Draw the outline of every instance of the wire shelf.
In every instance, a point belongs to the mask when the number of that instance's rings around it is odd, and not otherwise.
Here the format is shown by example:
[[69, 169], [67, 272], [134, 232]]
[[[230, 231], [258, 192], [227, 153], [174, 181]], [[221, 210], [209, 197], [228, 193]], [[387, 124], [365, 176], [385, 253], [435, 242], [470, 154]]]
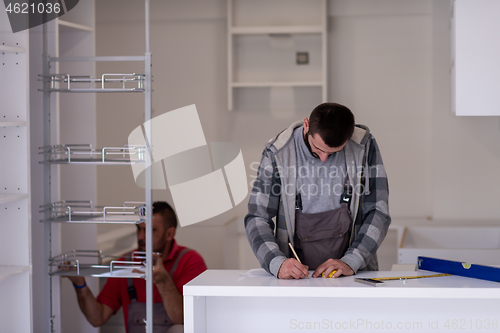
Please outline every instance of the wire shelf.
[[93, 149], [92, 145], [88, 144], [68, 144], [66, 145], [60, 145], [40, 147], [40, 150], [39, 154], [44, 154], [44, 160], [39, 163], [46, 164], [93, 164], [100, 165], [104, 164], [109, 165], [127, 165], [144, 163], [146, 148], [145, 146], [137, 146], [127, 145], [123, 147], [105, 147], [100, 150]]
[[130, 260], [120, 260], [121, 258], [113, 256], [104, 256], [100, 250], [72, 250], [49, 259], [50, 275], [55, 276], [83, 276], [106, 277], [131, 278], [145, 278], [145, 265], [146, 253], [139, 251], [133, 251]]
[[40, 222], [61, 223], [77, 223], [100, 224], [136, 224], [145, 222], [145, 211], [146, 207], [144, 202], [126, 202], [121, 206], [104, 206], [94, 207], [91, 201], [61, 201], [41, 206], [40, 212], [45, 214], [46, 218]]
[[130, 74], [107, 73], [102, 75], [101, 78], [94, 78], [91, 76], [72, 76], [68, 74], [44, 74], [38, 76], [42, 79], [38, 80], [46, 83], [50, 83], [50, 88], [39, 89], [39, 91], [56, 92], [144, 92], [145, 75], [132, 73]]

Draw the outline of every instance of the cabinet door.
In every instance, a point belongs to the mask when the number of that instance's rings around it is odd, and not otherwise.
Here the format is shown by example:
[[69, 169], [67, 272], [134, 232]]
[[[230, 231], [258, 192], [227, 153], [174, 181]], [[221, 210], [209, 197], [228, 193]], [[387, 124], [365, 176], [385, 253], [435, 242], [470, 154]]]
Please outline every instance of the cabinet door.
[[453, 6], [452, 22], [453, 36], [452, 44], [453, 64], [452, 72], [453, 100], [456, 116], [487, 116], [500, 115], [500, 96], [499, 89], [500, 67], [500, 40], [497, 35], [500, 30], [500, 0], [455, 0]]

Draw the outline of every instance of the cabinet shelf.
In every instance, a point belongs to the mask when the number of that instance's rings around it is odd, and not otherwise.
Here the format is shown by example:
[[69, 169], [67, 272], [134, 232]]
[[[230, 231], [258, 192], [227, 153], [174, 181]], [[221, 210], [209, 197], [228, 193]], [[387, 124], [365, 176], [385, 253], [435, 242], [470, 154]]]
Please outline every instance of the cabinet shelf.
[[107, 147], [105, 147], [100, 150], [93, 149], [91, 144], [75, 144], [73, 145], [61, 145], [42, 147], [38, 148], [42, 150], [39, 154], [43, 154], [45, 158], [39, 163], [58, 164], [75, 164], [98, 165], [128, 165], [144, 163], [146, 147], [142, 146]]
[[0, 127], [19, 127], [26, 126], [26, 122], [24, 121], [0, 121]]
[[324, 84], [323, 83], [318, 81], [319, 82], [310, 81], [312, 82], [234, 82], [230, 85], [235, 88], [241, 88], [262, 87], [320, 87]]
[[28, 194], [0, 194], [0, 204], [4, 204], [17, 201], [23, 200], [28, 198]]
[[230, 28], [230, 32], [234, 35], [249, 34], [320, 34], [324, 32], [323, 27], [318, 25], [319, 26], [239, 26], [241, 27], [235, 26]]
[[94, 32], [94, 30], [92, 27], [79, 24], [63, 20], [59, 19], [58, 20], [58, 25], [61, 26], [74, 29], [74, 30], [81, 31]]
[[[99, 78], [92, 78], [92, 76], [72, 76], [68, 74], [53, 74], [39, 75], [40, 79], [38, 80], [46, 83], [50, 83], [50, 88], [37, 89], [43, 92], [143, 92], [145, 91], [144, 87], [145, 75], [132, 73], [128, 74], [114, 73], [105, 73]], [[131, 84], [135, 84], [137, 87], [126, 87]], [[85, 87], [81, 85], [85, 83]], [[96, 87], [96, 85], [100, 85], [100, 87]], [[109, 86], [113, 84], [113, 88]]]
[[125, 202], [123, 206], [104, 206], [94, 207], [91, 201], [61, 201], [46, 205], [40, 206], [41, 210], [40, 212], [45, 213], [47, 217], [40, 222], [53, 223], [75, 223], [98, 224], [136, 224], [145, 222], [145, 206], [144, 202]]
[[87, 250], [73, 250], [49, 259], [49, 266], [51, 270], [50, 276], [82, 276], [105, 277], [130, 278], [145, 278], [145, 270], [144, 261], [147, 253], [138, 251], [133, 252], [131, 260], [120, 260], [120, 257], [104, 256], [101, 251]]
[[2, 281], [22, 273], [28, 271], [30, 267], [28, 266], [8, 266], [0, 265], [0, 281]]
[[0, 52], [11, 53], [26, 53], [26, 48], [21, 47], [13, 46], [0, 45]]

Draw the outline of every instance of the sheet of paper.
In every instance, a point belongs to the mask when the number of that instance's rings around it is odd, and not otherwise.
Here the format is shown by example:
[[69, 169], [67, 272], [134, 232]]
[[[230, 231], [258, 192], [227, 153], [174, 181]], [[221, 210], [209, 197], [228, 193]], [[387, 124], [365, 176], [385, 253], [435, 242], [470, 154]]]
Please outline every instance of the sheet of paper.
[[271, 274], [264, 270], [265, 269], [259, 268], [261, 269], [252, 269], [246, 272], [242, 273], [242, 276], [250, 278], [275, 278], [274, 275]]

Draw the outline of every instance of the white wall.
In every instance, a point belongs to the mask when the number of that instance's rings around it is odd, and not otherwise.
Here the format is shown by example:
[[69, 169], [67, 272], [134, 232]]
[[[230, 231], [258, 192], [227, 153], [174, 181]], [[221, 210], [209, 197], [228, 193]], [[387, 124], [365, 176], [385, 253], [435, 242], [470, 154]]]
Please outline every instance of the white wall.
[[[356, 115], [357, 122], [368, 125], [378, 140], [389, 177], [391, 214], [395, 220], [402, 218], [500, 218], [500, 213], [495, 208], [496, 189], [500, 181], [494, 172], [500, 168], [500, 129], [498, 118], [459, 118], [452, 115], [449, 100], [449, 0], [330, 0], [329, 5], [329, 99], [349, 106]], [[226, 12], [224, 0], [182, 1], [152, 1], [151, 47], [153, 55], [154, 90], [153, 99], [154, 116], [195, 102], [208, 141], [230, 141], [241, 145], [249, 174], [253, 175], [250, 164], [259, 161], [262, 149], [267, 140], [294, 120], [308, 116], [308, 111], [277, 117], [265, 109], [228, 112], [226, 104]], [[143, 50], [143, 2], [127, 0], [99, 0], [97, 4], [97, 55], [141, 54]], [[127, 95], [121, 99], [101, 95], [97, 99], [98, 145], [125, 145], [129, 132], [143, 121], [143, 102], [140, 97]], [[125, 168], [119, 171], [101, 168], [98, 172], [98, 200], [100, 204], [142, 199], [144, 191], [134, 186], [131, 171]], [[210, 225], [223, 225], [234, 218], [240, 218], [246, 213], [246, 201], [231, 211], [190, 228], [204, 228]], [[204, 253], [210, 268], [222, 268], [222, 260], [216, 258], [221, 246], [211, 245], [216, 238], [210, 238], [201, 246], [209, 252]], [[202, 241], [181, 227], [178, 238], [194, 248]], [[121, 64], [110, 69], [141, 71], [136, 64]], [[166, 199], [171, 202], [168, 190], [154, 192], [154, 200]], [[104, 179], [114, 179], [113, 186], [104, 185]], [[97, 72], [105, 71], [104, 65], [98, 64]], [[120, 128], [109, 129], [120, 121]]]
[[434, 218], [459, 219], [499, 219], [500, 215], [498, 208], [498, 188], [500, 184], [500, 179], [497, 175], [500, 168], [500, 117], [457, 117], [452, 114], [451, 105], [450, 71], [451, 65], [450, 61], [451, 57], [449, 49], [449, 17], [450, 7], [449, 2], [444, 0], [434, 2], [433, 30], [434, 34], [433, 49], [433, 97], [432, 130], [433, 143], [432, 150], [433, 162], [432, 166], [433, 174], [433, 214]]

